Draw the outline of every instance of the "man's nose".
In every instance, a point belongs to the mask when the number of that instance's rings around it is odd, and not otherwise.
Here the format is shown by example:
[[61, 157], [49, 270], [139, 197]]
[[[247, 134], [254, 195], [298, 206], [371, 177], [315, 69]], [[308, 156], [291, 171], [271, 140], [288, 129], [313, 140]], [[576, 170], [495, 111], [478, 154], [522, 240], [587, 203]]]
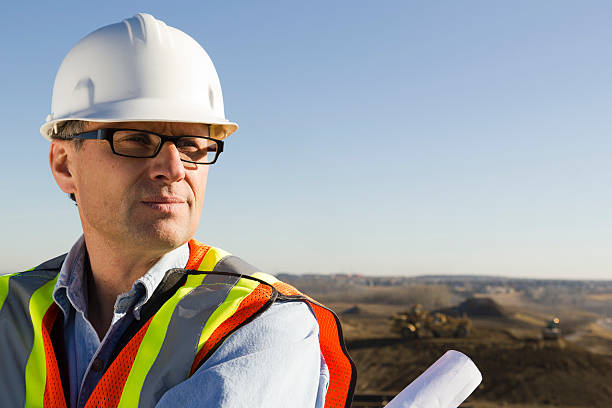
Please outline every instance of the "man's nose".
[[158, 155], [151, 159], [153, 162], [151, 168], [151, 178], [159, 180], [163, 180], [169, 182], [174, 182], [179, 181], [185, 178], [185, 168], [183, 163], [180, 158], [180, 154], [174, 143], [167, 142], [162, 145]]

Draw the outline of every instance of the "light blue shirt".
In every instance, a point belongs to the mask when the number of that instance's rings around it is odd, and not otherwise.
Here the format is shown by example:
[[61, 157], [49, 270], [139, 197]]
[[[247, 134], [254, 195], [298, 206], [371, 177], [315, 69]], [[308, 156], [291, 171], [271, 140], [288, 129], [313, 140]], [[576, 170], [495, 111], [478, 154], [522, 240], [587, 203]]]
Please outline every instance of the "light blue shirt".
[[[329, 380], [329, 372], [319, 348], [318, 325], [310, 306], [301, 302], [276, 302], [256, 319], [234, 332], [190, 378], [165, 393], [156, 406], [160, 408], [179, 407], [323, 407]], [[134, 319], [140, 319], [140, 309], [151, 296], [169, 269], [186, 267], [189, 256], [189, 248], [186, 244], [166, 254], [144, 275], [134, 283], [130, 291], [117, 297], [111, 327], [101, 341], [88, 319], [87, 284], [84, 267], [86, 253], [84, 240], [82, 236], [73, 246], [63, 264], [52, 296], [64, 313], [64, 338], [70, 387], [70, 407], [83, 407], [87, 398], [101, 377], [100, 365], [107, 361], [124, 331]]]

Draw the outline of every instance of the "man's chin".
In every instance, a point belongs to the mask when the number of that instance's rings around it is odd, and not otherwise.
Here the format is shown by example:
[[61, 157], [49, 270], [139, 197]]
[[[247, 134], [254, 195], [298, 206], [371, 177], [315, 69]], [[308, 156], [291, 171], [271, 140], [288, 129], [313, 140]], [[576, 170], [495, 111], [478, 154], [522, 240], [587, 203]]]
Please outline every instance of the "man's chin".
[[178, 226], [170, 222], [163, 222], [169, 220], [158, 220], [158, 221], [148, 224], [142, 226], [137, 234], [142, 245], [147, 245], [150, 249], [171, 250], [177, 248], [190, 240], [193, 234], [189, 233], [188, 229], [183, 226]]

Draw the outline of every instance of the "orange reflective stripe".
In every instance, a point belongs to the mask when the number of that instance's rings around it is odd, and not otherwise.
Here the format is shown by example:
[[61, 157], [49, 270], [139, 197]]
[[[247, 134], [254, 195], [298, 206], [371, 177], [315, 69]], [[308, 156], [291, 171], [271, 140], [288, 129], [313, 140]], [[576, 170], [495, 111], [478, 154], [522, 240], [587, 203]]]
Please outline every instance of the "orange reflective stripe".
[[191, 376], [200, 365], [202, 361], [206, 360], [227, 335], [231, 333], [265, 306], [266, 303], [270, 300], [274, 290], [269, 285], [259, 284], [251, 293], [242, 300], [235, 313], [229, 318], [219, 325], [205, 342], [195, 358], [189, 375]]
[[112, 408], [117, 406], [120, 400], [124, 386], [130, 372], [140, 345], [151, 322], [152, 317], [137, 333], [122, 350], [102, 377], [87, 402], [84, 408], [98, 408], [103, 407]]
[[[53, 279], [48, 280], [32, 293], [28, 300], [28, 307], [33, 333], [33, 340], [25, 369], [25, 406], [30, 407], [41, 407], [44, 403], [44, 393], [47, 382], [47, 361], [48, 357], [45, 348], [43, 321], [45, 316], [53, 304], [52, 294], [54, 286], [57, 280], [57, 276]], [[25, 277], [26, 281], [32, 278], [37, 285], [44, 283], [39, 280], [40, 275], [36, 274]]]
[[205, 256], [211, 247], [203, 244], [195, 239], [191, 239], [188, 244], [190, 253], [188, 262], [184, 269], [190, 269], [197, 270]]
[[288, 284], [281, 281], [277, 281], [271, 284], [278, 290], [278, 292], [286, 296], [298, 296], [307, 300], [317, 303], [315, 300], [308, 296], [301, 293], [293, 286]]
[[272, 284], [279, 293], [309, 303], [315, 313], [319, 326], [319, 338], [320, 348], [330, 373], [330, 381], [325, 400], [325, 408], [346, 408], [350, 407], [356, 382], [356, 368], [345, 347], [340, 324], [335, 314], [314, 300], [302, 294], [291, 285], [279, 281]]
[[44, 315], [42, 326], [42, 335], [45, 354], [47, 375], [46, 373], [46, 381], [43, 399], [43, 407], [66, 408], [66, 402], [58, 365], [51, 339], [51, 331], [61, 309], [54, 302]]
[[352, 400], [352, 394], [355, 386], [356, 378], [356, 370], [345, 349], [340, 330], [340, 325], [335, 316], [327, 309], [314, 302], [307, 301], [313, 308], [319, 324], [319, 339], [321, 350], [329, 369], [330, 375], [330, 381], [326, 396], [325, 404], [325, 408], [339, 408], [350, 407]]

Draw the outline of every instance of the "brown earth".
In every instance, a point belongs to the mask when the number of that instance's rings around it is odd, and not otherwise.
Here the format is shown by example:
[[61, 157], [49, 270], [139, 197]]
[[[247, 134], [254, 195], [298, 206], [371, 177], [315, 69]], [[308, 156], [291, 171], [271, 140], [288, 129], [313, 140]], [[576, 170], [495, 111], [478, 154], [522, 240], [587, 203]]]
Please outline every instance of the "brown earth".
[[[485, 408], [492, 407], [523, 408], [555, 406], [560, 407], [612, 407], [612, 338], [609, 331], [602, 334], [593, 330], [593, 322], [585, 320], [583, 325], [574, 322], [569, 338], [556, 341], [545, 341], [540, 338], [540, 328], [544, 320], [536, 313], [507, 308], [501, 316], [477, 318], [473, 319], [474, 327], [469, 337], [464, 339], [433, 339], [405, 340], [390, 332], [389, 316], [400, 308], [387, 305], [360, 304], [356, 305], [339, 303], [332, 306], [339, 312], [343, 325], [348, 349], [358, 368], [357, 392], [399, 392], [449, 349], [459, 350], [471, 358], [483, 373], [483, 382], [461, 407]], [[606, 330], [598, 325], [598, 330]]]

